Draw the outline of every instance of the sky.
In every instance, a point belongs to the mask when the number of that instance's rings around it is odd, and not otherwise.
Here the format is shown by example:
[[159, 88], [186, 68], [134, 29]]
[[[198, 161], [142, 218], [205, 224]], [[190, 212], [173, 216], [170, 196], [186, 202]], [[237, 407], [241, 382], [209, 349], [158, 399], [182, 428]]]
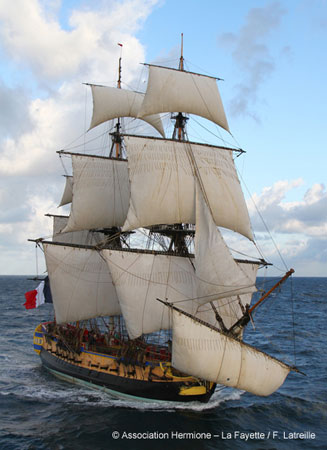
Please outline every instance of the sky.
[[[0, 271], [0, 275], [41, 274], [45, 269], [42, 254], [29, 239], [50, 236], [52, 223], [45, 213], [66, 214], [58, 206], [64, 186], [64, 174], [69, 171], [56, 152], [62, 148], [71, 149], [76, 139], [92, 140], [92, 132], [85, 134], [90, 122], [92, 101], [87, 82], [116, 86], [118, 57], [123, 57], [123, 87], [145, 90], [145, 67], [140, 63], [153, 62], [177, 67], [180, 55], [181, 32], [184, 37], [184, 56], [187, 70], [203, 73], [222, 78], [218, 83], [232, 135], [225, 135], [215, 128], [213, 132], [226, 142], [240, 147], [247, 152], [236, 160], [258, 247], [265, 258], [276, 265], [277, 274], [293, 266], [296, 276], [327, 276], [327, 248], [326, 135], [327, 73], [326, 51], [327, 37], [327, 0], [230, 0], [226, 2], [214, 0], [123, 0], [119, 1], [63, 0], [0, 0]], [[210, 124], [190, 121], [189, 138], [197, 140], [200, 129], [208, 128], [212, 140]], [[233, 234], [230, 238], [231, 247], [239, 238]]]

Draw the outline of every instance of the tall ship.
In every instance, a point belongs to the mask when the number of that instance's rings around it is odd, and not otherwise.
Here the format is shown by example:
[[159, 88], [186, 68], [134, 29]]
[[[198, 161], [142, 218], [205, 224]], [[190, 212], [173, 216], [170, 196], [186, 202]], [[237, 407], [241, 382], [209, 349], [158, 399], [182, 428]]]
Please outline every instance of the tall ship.
[[[90, 84], [93, 100], [93, 112], [90, 129], [108, 121], [114, 121], [107, 156], [102, 156], [61, 150], [58, 157], [71, 159], [72, 173], [66, 176], [66, 186], [60, 205], [71, 204], [69, 216], [53, 216], [53, 235], [51, 239], [41, 238], [34, 240], [44, 253], [54, 310], [54, 320], [38, 325], [34, 334], [34, 347], [46, 369], [59, 378], [103, 390], [114, 396], [149, 401], [208, 402], [217, 385], [233, 387], [262, 396], [270, 395], [282, 385], [289, 372], [297, 369], [267, 354], [243, 341], [243, 333], [255, 310], [270, 292], [251, 305], [252, 296], [256, 289], [257, 270], [269, 264], [264, 259], [237, 259], [227, 246], [221, 230], [225, 228], [244, 236], [250, 241], [254, 240], [247, 208], [234, 162], [242, 149], [188, 140], [187, 123], [190, 115], [200, 116], [229, 132], [229, 128], [217, 84], [217, 78], [184, 70], [183, 49], [177, 69], [151, 64], [147, 65], [148, 77], [146, 92], [141, 93], [121, 88], [121, 57], [117, 87]], [[128, 134], [124, 128], [125, 118], [140, 119], [152, 127], [153, 135]], [[162, 121], [163, 113], [173, 121], [172, 137], [166, 138]], [[292, 269], [275, 286], [293, 274]]]

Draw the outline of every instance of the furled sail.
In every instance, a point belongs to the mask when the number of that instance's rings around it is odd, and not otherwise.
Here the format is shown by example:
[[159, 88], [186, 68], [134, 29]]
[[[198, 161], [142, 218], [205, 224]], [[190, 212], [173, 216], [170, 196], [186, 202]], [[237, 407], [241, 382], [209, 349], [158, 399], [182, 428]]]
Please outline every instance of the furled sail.
[[149, 65], [149, 76], [146, 94], [140, 111], [138, 116], [143, 118], [150, 114], [169, 112], [181, 112], [194, 114], [209, 119], [228, 131], [229, 129], [223, 106], [215, 78], [189, 72], [168, 68]]
[[248, 212], [235, 168], [232, 151], [223, 148], [200, 144], [167, 140], [129, 136], [125, 136], [125, 143], [127, 148], [129, 173], [131, 188], [131, 196], [129, 209], [126, 221], [123, 228], [125, 231], [155, 224], [195, 223], [195, 181], [196, 177], [194, 163], [197, 167], [197, 176], [200, 176], [212, 211], [215, 223], [219, 226], [225, 227], [238, 232], [252, 239], [252, 235]]
[[222, 304], [226, 304], [226, 297], [244, 294], [252, 293], [256, 291], [255, 283], [257, 272], [259, 265], [255, 264], [236, 262], [230, 252], [213, 220], [211, 213], [207, 205], [198, 182], [196, 182], [196, 221], [195, 244], [195, 266], [197, 278], [197, 295], [200, 303], [203, 304], [213, 300], [223, 299]]
[[[132, 117], [137, 118], [141, 106], [144, 98], [144, 94], [123, 89], [96, 85], [91, 85], [93, 100], [93, 114], [89, 130], [102, 123], [115, 118], [124, 117]], [[161, 119], [159, 114], [153, 114], [141, 118], [155, 128], [163, 137], [165, 136]]]
[[171, 255], [148, 253], [142, 253], [113, 250], [102, 250], [101, 253], [108, 264], [117, 293], [129, 336], [132, 340], [145, 333], [150, 333], [162, 329], [170, 329], [169, 310], [155, 298], [168, 299], [173, 302], [177, 302], [179, 308], [194, 314], [198, 305], [197, 301], [187, 300], [195, 297], [195, 275], [193, 266], [188, 258]]
[[43, 242], [43, 246], [50, 283], [57, 323], [64, 323], [104, 316], [121, 314], [120, 308], [117, 297], [107, 265], [97, 251], [91, 249], [60, 245]]
[[52, 215], [53, 219], [53, 234], [52, 241], [55, 242], [71, 244], [78, 245], [96, 245], [104, 241], [105, 237], [104, 233], [98, 232], [93, 232], [88, 230], [84, 230], [64, 233], [62, 231], [66, 226], [68, 222], [69, 216], [64, 216]]
[[64, 191], [59, 205], [57, 206], [59, 207], [63, 206], [72, 202], [72, 197], [73, 181], [73, 177], [71, 176], [65, 176], [66, 181]]
[[288, 365], [270, 356], [251, 346], [210, 328], [177, 311], [172, 310], [173, 326], [172, 365], [178, 370], [206, 380], [247, 391], [260, 396], [268, 396], [280, 387], [291, 369]]
[[102, 228], [118, 227], [123, 225], [125, 221], [128, 209], [130, 193], [127, 163], [127, 161], [95, 156], [73, 154], [72, 159], [73, 175], [74, 179], [73, 188], [73, 198], [71, 210], [68, 223], [63, 232]]

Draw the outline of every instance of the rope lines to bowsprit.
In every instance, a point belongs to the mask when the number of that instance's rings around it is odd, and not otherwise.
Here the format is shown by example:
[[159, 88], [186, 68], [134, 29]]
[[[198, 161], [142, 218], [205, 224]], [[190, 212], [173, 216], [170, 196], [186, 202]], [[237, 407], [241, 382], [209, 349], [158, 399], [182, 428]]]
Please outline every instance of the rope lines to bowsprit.
[[[275, 248], [275, 249], [279, 256], [286, 270], [288, 270], [288, 267], [272, 235], [263, 217], [248, 188], [244, 180], [239, 172], [238, 173], [238, 174], [241, 180], [244, 185], [247, 192], [265, 228], [265, 229], [269, 236]], [[261, 250], [256, 242], [253, 243], [256, 247], [259, 253], [263, 256], [263, 254]], [[280, 270], [281, 272], [285, 271], [282, 269], [278, 269], [276, 266], [276, 269]]]
[[[290, 289], [290, 294], [289, 298], [291, 305], [291, 311], [290, 313], [292, 318], [291, 321], [292, 332], [293, 352], [293, 358], [294, 360], [293, 365], [296, 366], [296, 356], [295, 333], [295, 326], [294, 303], [293, 279], [291, 275], [290, 280], [291, 284]], [[268, 342], [270, 347], [275, 350], [282, 354], [283, 360], [287, 361], [291, 365], [292, 365], [290, 360], [291, 356], [287, 356], [281, 349], [278, 345], [274, 344], [264, 332], [260, 326], [258, 326], [258, 322], [255, 323], [255, 328]], [[272, 303], [271, 298], [269, 302], [269, 297], [267, 297], [263, 303], [268, 309], [272, 307]], [[268, 287], [265, 289], [267, 290], [270, 288]], [[274, 283], [271, 280], [270, 283]], [[279, 291], [281, 288], [279, 286]], [[292, 353], [292, 350], [289, 351]]]

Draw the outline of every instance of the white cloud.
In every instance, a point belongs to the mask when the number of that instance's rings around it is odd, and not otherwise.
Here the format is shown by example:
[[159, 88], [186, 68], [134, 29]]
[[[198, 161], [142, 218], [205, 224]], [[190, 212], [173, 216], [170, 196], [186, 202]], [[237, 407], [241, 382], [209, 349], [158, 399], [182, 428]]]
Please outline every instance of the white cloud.
[[[153, 0], [100, 1], [95, 4], [88, 3], [93, 10], [85, 7], [73, 10], [68, 21], [69, 26], [64, 29], [58, 19], [60, 8], [65, 5], [58, 1], [18, 0], [11, 2], [0, 0], [0, 44], [4, 54], [16, 68], [21, 77], [16, 79], [24, 79], [24, 86], [7, 86], [0, 80], [0, 97], [4, 106], [1, 113], [5, 122], [9, 124], [0, 135], [0, 172], [1, 176], [0, 195], [1, 208], [0, 219], [0, 246], [5, 263], [0, 269], [0, 273], [25, 273], [34, 271], [34, 260], [30, 245], [26, 241], [28, 237], [35, 238], [49, 234], [50, 220], [43, 215], [48, 212], [56, 212], [56, 204], [59, 200], [64, 182], [59, 176], [64, 172], [56, 152], [82, 134], [89, 125], [91, 110], [91, 97], [88, 87], [83, 86], [81, 82], [116, 83], [120, 48], [116, 43], [123, 42], [123, 82], [136, 88], [142, 68], [139, 63], [145, 60], [144, 49], [135, 34], [158, 1]], [[2, 67], [6, 71], [6, 60], [2, 60]]]
[[117, 42], [128, 40], [131, 47], [141, 47], [133, 35], [145, 19], [156, 2], [155, 0], [127, 0], [123, 2], [101, 2], [97, 10], [74, 10], [69, 21], [72, 30], [66, 30], [61, 27], [57, 17], [53, 14], [47, 14], [47, 11], [38, 0], [17, 0], [13, 3], [2, 0], [0, 4], [0, 19], [1, 23], [0, 34], [2, 45], [10, 57], [17, 62], [26, 64], [34, 73], [34, 77], [44, 80], [61, 80], [75, 76], [77, 71], [89, 72], [90, 64], [94, 66], [101, 62], [100, 74], [109, 62], [108, 55], [114, 51]]
[[[273, 186], [263, 188], [261, 195], [259, 196], [255, 193], [252, 198], [255, 205], [261, 210], [267, 210], [269, 206], [270, 208], [277, 204], [278, 206], [285, 197], [286, 193], [293, 188], [299, 186], [303, 184], [303, 180], [301, 179], [291, 181], [283, 180], [275, 182]], [[253, 203], [249, 203], [249, 211], [254, 210], [254, 206]]]
[[[315, 274], [319, 276], [326, 276], [327, 272], [327, 193], [324, 185], [316, 183], [307, 190], [300, 201], [286, 201], [287, 193], [291, 190], [303, 185], [303, 179], [290, 181], [278, 181], [272, 186], [264, 188], [260, 195], [254, 194], [253, 199], [256, 206], [264, 220], [266, 226], [264, 225], [251, 200], [249, 202], [249, 210], [257, 242], [259, 247], [267, 260], [281, 265], [278, 253], [279, 251], [288, 266], [294, 266], [298, 275], [311, 276]], [[270, 236], [279, 244], [277, 250]]]
[[[86, 113], [88, 122], [90, 112], [85, 113], [85, 89], [80, 83], [84, 81], [103, 82], [109, 78], [114, 83], [116, 78], [118, 59], [120, 52], [117, 42], [124, 42], [123, 81], [127, 84], [135, 84], [141, 70], [139, 62], [144, 60], [144, 50], [132, 33], [138, 29], [156, 2], [155, 0], [129, 0], [122, 2], [99, 3], [102, 9], [94, 10], [73, 11], [70, 21], [72, 31], [63, 30], [55, 16], [48, 17], [37, 0], [20, 0], [9, 4], [0, 0], [0, 33], [2, 44], [12, 58], [23, 62], [33, 71], [35, 79], [43, 85], [47, 82], [48, 94], [46, 98], [22, 99], [21, 88], [9, 90], [11, 98], [21, 98], [20, 102], [11, 116], [17, 125], [16, 131], [9, 136], [3, 136], [0, 142], [0, 171], [3, 175], [14, 174], [38, 173], [41, 167], [48, 172], [58, 168], [54, 160], [56, 151], [82, 133], [89, 126], [83, 119]], [[62, 78], [67, 80], [58, 85]]]
[[12, 136], [16, 136], [28, 130], [31, 125], [28, 114], [28, 104], [29, 100], [26, 89], [19, 87], [15, 89], [8, 87], [0, 81], [0, 102], [1, 106], [0, 113], [0, 135], [3, 137]]
[[[297, 187], [304, 183], [302, 179], [290, 181], [278, 181], [273, 186], [264, 188], [260, 196], [253, 194], [253, 201], [269, 226], [270, 230], [280, 233], [296, 233], [314, 237], [327, 237], [327, 194], [325, 186], [317, 183], [307, 190], [302, 200], [294, 202], [289, 202], [285, 201], [286, 194], [289, 190]], [[254, 215], [255, 209], [252, 202], [249, 202], [249, 210], [253, 215], [253, 225], [256, 232], [264, 231], [265, 228], [259, 217]]]
[[[50, 219], [44, 216], [46, 208], [52, 208], [55, 206], [52, 200], [45, 191], [44, 195], [28, 195], [24, 196], [24, 205], [19, 204], [15, 207], [8, 208], [12, 217], [7, 217], [10, 223], [0, 223], [0, 249], [2, 257], [0, 261], [0, 274], [22, 274], [27, 273], [32, 274], [36, 271], [35, 250], [34, 245], [27, 240], [31, 238], [39, 237], [41, 232], [43, 236], [50, 236], [52, 225]], [[45, 270], [43, 258], [39, 254], [38, 263], [39, 274]], [[18, 196], [18, 201], [21, 202], [23, 196]], [[6, 219], [1, 213], [1, 222]]]

